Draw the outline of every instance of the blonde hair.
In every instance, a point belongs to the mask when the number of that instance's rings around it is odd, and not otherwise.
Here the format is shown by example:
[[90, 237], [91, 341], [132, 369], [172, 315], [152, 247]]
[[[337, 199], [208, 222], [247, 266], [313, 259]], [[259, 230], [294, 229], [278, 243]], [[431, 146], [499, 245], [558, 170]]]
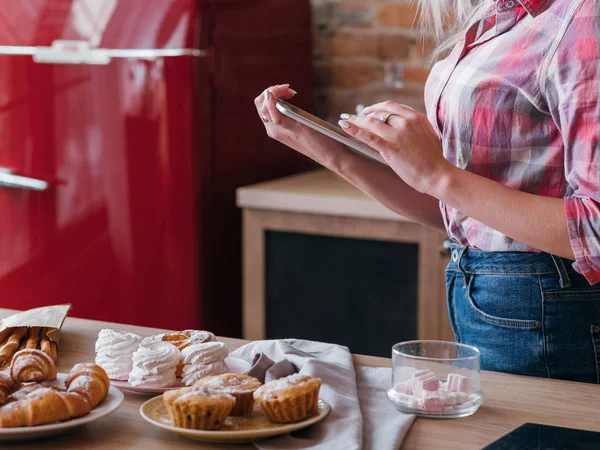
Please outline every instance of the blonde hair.
[[417, 0], [419, 9], [420, 24], [423, 30], [433, 32], [437, 43], [436, 48], [432, 56], [433, 59], [437, 59], [449, 51], [460, 39], [462, 34], [466, 29], [471, 20], [472, 20], [486, 8], [493, 3], [494, 0]]

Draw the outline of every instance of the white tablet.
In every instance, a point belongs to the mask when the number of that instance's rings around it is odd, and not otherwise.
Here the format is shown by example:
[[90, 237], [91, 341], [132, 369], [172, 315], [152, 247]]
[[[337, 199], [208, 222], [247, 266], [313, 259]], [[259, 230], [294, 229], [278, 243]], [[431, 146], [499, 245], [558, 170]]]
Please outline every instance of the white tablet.
[[283, 100], [279, 99], [276, 102], [276, 106], [279, 111], [286, 116], [291, 118], [345, 145], [356, 152], [375, 160], [383, 164], [387, 164], [377, 151], [371, 147], [346, 133], [341, 129]]

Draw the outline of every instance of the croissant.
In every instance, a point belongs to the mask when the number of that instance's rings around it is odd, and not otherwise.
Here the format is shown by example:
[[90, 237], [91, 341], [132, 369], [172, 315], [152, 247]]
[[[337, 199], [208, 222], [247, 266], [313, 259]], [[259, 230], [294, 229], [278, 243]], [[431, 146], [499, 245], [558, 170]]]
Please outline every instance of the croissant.
[[57, 372], [55, 363], [52, 358], [40, 350], [34, 349], [24, 349], [15, 353], [11, 363], [10, 370], [11, 376], [15, 381], [24, 382], [37, 382], [56, 379]]
[[67, 392], [48, 387], [38, 388], [26, 394], [24, 398], [7, 404], [0, 408], [0, 428], [10, 428], [39, 425], [81, 417], [87, 414], [108, 395], [109, 380], [104, 370], [95, 364], [78, 364], [73, 367], [66, 380]]
[[6, 404], [24, 399], [31, 393], [37, 390], [42, 389], [49, 389], [57, 391], [64, 391], [64, 389], [59, 388], [50, 384], [41, 382], [43, 383], [30, 383], [23, 385], [6, 398]]
[[66, 380], [67, 391], [71, 392], [75, 392], [86, 397], [93, 408], [107, 397], [110, 385], [110, 381], [104, 369], [98, 365], [86, 363], [79, 363], [72, 368]]
[[64, 392], [49, 388], [41, 388], [27, 395], [24, 399], [10, 403], [0, 408], [0, 428], [11, 428], [27, 426], [32, 426], [67, 420], [73, 418], [83, 416], [89, 413], [92, 409], [89, 403], [85, 397], [79, 394], [70, 392]]
[[15, 391], [16, 391], [19, 385], [14, 381], [6, 371], [0, 371], [0, 406], [1, 406], [8, 402], [9, 396]]

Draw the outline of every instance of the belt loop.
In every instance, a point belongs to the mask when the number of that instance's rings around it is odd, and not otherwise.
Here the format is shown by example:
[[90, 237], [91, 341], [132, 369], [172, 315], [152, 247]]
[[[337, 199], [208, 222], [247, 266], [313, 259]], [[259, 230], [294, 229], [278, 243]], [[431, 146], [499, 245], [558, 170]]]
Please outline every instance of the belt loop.
[[463, 286], [466, 290], [468, 284], [468, 280], [467, 278], [468, 276], [466, 272], [462, 267], [461, 265], [463, 257], [467, 251], [468, 247], [464, 246], [460, 251], [457, 261], [457, 267], [459, 271], [463, 274]]
[[567, 288], [571, 286], [570, 278], [567, 272], [566, 267], [562, 258], [551, 254], [550, 255], [553, 261], [557, 270], [559, 276], [560, 284], [561, 288]]

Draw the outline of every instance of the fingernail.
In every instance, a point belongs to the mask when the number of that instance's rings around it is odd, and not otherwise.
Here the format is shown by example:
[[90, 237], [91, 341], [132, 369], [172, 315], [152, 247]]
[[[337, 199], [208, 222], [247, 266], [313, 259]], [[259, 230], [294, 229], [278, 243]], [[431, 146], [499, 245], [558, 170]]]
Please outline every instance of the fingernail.
[[341, 119], [347, 120], [351, 118], [350, 114], [344, 113], [340, 115]]
[[344, 120], [340, 120], [338, 123], [342, 128], [347, 129], [351, 128], [351, 124], [348, 122]]
[[267, 89], [265, 92], [265, 100], [267, 101], [271, 100], [270, 99], [271, 94], [270, 93]]
[[283, 87], [288, 88], [290, 87], [290, 84], [281, 84], [283, 85], [279, 85], [279, 87]]
[[289, 90], [295, 95], [297, 95], [297, 92], [295, 90], [291, 89]]

